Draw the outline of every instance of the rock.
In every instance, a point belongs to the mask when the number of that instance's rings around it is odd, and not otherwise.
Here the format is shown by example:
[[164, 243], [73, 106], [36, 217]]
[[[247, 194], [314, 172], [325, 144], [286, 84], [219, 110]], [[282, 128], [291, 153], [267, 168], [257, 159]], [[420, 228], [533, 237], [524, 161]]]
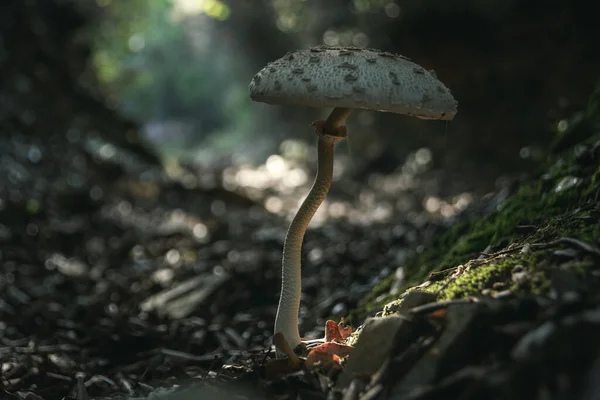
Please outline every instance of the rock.
[[427, 304], [431, 303], [436, 301], [437, 297], [436, 293], [422, 291], [420, 290], [413, 290], [405, 295], [401, 302], [397, 301], [394, 301], [388, 304], [384, 307], [385, 313], [390, 314], [397, 313], [406, 314], [410, 309]]
[[481, 304], [469, 304], [452, 307], [448, 311], [445, 328], [439, 339], [429, 349], [424, 355], [399, 382], [392, 390], [391, 398], [401, 398], [417, 388], [431, 383], [439, 377], [451, 372], [451, 369], [461, 367], [457, 360], [462, 359], [461, 363], [465, 363], [468, 358], [464, 356], [469, 350], [473, 336], [477, 333], [475, 322], [480, 313]]
[[378, 371], [390, 356], [400, 335], [400, 331], [410, 331], [412, 328], [412, 323], [405, 318], [400, 316], [392, 316], [388, 317], [378, 317], [368, 319], [342, 373], [341, 374], [336, 384], [336, 388], [341, 389], [348, 387], [354, 378], [367, 380]]

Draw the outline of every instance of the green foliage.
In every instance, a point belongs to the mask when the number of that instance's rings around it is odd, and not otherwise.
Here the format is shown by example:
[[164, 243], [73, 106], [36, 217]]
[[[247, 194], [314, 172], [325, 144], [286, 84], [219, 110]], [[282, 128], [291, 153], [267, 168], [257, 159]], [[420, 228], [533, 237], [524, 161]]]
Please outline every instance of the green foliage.
[[212, 29], [229, 15], [229, 8], [218, 0], [190, 3], [202, 7], [192, 10], [179, 10], [168, 0], [131, 0], [126, 2], [116, 1], [106, 1], [105, 9], [106, 14], [97, 30], [93, 60], [97, 76], [107, 89], [110, 98], [127, 114], [140, 122], [174, 120], [186, 122], [195, 127], [195, 138], [203, 139], [217, 131], [230, 130], [242, 120], [247, 123], [248, 105], [244, 95], [247, 82], [241, 80], [240, 65], [227, 50], [216, 51]]

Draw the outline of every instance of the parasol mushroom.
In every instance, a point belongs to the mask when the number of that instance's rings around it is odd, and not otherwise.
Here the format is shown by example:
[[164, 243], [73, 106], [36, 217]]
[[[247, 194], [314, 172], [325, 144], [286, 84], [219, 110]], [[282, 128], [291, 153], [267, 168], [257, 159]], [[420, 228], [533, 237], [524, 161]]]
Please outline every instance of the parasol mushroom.
[[265, 103], [314, 107], [330, 107], [334, 109], [325, 121], [313, 122], [318, 139], [318, 170], [313, 186], [290, 225], [284, 243], [282, 261], [282, 288], [275, 322], [274, 333], [281, 332], [293, 349], [301, 344], [298, 325], [298, 315], [301, 292], [301, 252], [303, 237], [310, 221], [329, 191], [332, 179], [334, 145], [346, 137], [347, 130], [344, 124], [353, 109], [364, 109], [410, 115], [425, 119], [452, 120], [457, 112], [457, 104], [450, 92], [434, 75], [406, 57], [376, 50], [351, 47], [337, 47], [319, 46], [288, 54], [269, 64], [256, 74], [249, 85], [251, 100]]

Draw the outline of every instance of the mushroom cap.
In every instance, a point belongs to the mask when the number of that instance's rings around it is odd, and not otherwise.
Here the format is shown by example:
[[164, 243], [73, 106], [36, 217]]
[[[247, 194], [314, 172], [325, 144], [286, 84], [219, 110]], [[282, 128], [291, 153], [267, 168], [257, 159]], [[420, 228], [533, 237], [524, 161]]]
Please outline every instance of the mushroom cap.
[[457, 103], [447, 87], [430, 72], [405, 57], [372, 49], [364, 49], [353, 47], [339, 47], [319, 46], [288, 54], [269, 64], [256, 74], [249, 85], [251, 100], [273, 104], [296, 105], [314, 107], [330, 107], [357, 108], [411, 115], [425, 119], [437, 119], [452, 120], [457, 112]]

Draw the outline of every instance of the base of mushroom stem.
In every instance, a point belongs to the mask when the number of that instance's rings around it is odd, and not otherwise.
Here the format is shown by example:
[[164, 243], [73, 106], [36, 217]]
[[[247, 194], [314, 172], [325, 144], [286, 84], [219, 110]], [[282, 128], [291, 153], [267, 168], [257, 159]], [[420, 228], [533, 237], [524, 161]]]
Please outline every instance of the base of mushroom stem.
[[304, 355], [313, 348], [325, 343], [325, 339], [323, 338], [318, 338], [320, 339], [302, 340], [300, 344], [293, 349], [294, 353], [300, 356]]
[[298, 356], [305, 356], [314, 348], [326, 343], [326, 338], [312, 339], [307, 340], [303, 338], [300, 343], [293, 350], [291, 346], [280, 331], [273, 336], [273, 345], [275, 346], [276, 352], [280, 355], [286, 355], [290, 358], [294, 358]]

